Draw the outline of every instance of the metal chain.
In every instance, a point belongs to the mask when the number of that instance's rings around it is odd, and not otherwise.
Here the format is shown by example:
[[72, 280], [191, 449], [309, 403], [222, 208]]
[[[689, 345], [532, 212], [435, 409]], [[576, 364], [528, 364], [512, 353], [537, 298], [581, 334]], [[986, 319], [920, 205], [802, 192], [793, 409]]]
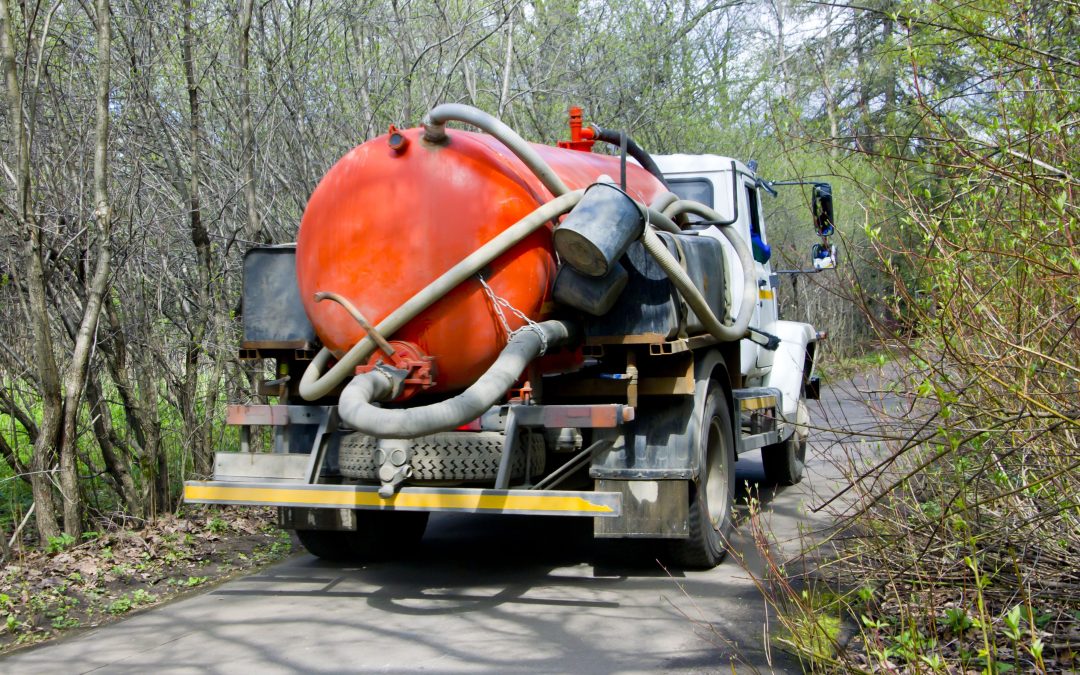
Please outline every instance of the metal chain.
[[[534, 321], [503, 298], [497, 295], [486, 281], [482, 275], [478, 272], [476, 276], [494, 308], [495, 313], [507, 335], [509, 340], [522, 331], [531, 330], [538, 335], [540, 342], [540, 355], [545, 354], [548, 347], [546, 335], [538, 323]], [[517, 330], [511, 330], [503, 309], [510, 311], [515, 316], [525, 323]]]

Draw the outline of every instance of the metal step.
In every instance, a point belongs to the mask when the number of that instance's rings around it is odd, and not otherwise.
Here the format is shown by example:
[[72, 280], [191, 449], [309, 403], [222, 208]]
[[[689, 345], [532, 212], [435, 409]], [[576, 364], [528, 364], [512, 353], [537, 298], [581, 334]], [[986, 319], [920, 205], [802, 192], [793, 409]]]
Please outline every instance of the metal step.
[[767, 387], [756, 387], [733, 390], [733, 397], [738, 406], [740, 421], [740, 433], [736, 441], [738, 453], [775, 444], [781, 441], [778, 423], [778, 410], [782, 409], [782, 393], [779, 389]]

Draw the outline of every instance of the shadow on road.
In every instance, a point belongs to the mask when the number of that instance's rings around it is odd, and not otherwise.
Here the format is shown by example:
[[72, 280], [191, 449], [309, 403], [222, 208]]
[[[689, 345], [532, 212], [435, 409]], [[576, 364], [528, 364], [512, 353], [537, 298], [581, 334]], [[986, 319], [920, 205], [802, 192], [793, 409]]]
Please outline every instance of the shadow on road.
[[[231, 602], [317, 607], [350, 606], [357, 617], [356, 631], [388, 631], [382, 638], [393, 642], [408, 640], [434, 653], [454, 643], [452, 636], [417, 636], [411, 628], [396, 635], [391, 627], [417, 621], [453, 621], [468, 625], [496, 622], [511, 633], [535, 636], [544, 651], [556, 650], [541, 662], [531, 660], [533, 669], [570, 668], [561, 672], [609, 672], [730, 671], [732, 662], [750, 670], [772, 670], [762, 647], [761, 633], [765, 610], [746, 574], [732, 557], [710, 572], [685, 572], [664, 567], [664, 542], [625, 540], [593, 540], [591, 518], [435, 514], [419, 547], [409, 556], [386, 562], [358, 565], [326, 563], [304, 553], [287, 563], [210, 593]], [[767, 504], [784, 490], [762, 484], [763, 474], [756, 452], [740, 457], [738, 477], [740, 503], [751, 493]], [[502, 670], [509, 666], [500, 654], [490, 654], [490, 664], [472, 647], [459, 654], [480, 670]], [[738, 535], [732, 539], [736, 550], [750, 546], [749, 537]], [[791, 666], [781, 654], [772, 654], [781, 673]], [[648, 657], [627, 658], [647, 644]], [[597, 635], [614, 630], [609, 641]], [[582, 633], [581, 620], [590, 624]]]
[[[798, 672], [798, 665], [777, 650], [766, 653], [762, 635], [769, 625], [759, 592], [733, 556], [713, 571], [665, 570], [657, 542], [592, 539], [592, 519], [485, 515], [435, 515], [419, 548], [410, 556], [388, 562], [357, 565], [324, 563], [306, 553], [198, 596], [148, 612], [80, 638], [26, 652], [0, 665], [0, 671], [69, 672], [104, 668], [109, 672], [307, 672], [566, 673], [614, 674], [673, 672]], [[754, 494], [787, 528], [797, 521], [799, 488], [778, 489], [764, 485], [758, 454], [749, 452], [738, 461], [739, 502]], [[736, 552], [753, 557], [751, 538], [741, 529], [731, 538]]]
[[[372, 607], [406, 614], [467, 612], [494, 607], [506, 602], [561, 604], [596, 607], [616, 606], [607, 601], [523, 599], [529, 588], [552, 583], [552, 572], [567, 567], [584, 568], [581, 576], [558, 575], [557, 584], [596, 588], [634, 578], [666, 577], [685, 580], [688, 573], [669, 566], [666, 557], [667, 542], [661, 540], [593, 539], [591, 518], [497, 515], [433, 514], [422, 543], [414, 550], [384, 562], [358, 564], [326, 562], [304, 554], [288, 565], [248, 579], [266, 584], [266, 588], [226, 588], [213, 592], [219, 595], [286, 595], [307, 596], [329, 594], [367, 598]], [[747, 499], [753, 494], [766, 506], [787, 488], [765, 484], [759, 456], [754, 452], [739, 458], [736, 522], [748, 514]], [[342, 587], [358, 584], [366, 588], [362, 591], [349, 591]], [[736, 570], [739, 564], [730, 557], [724, 565]], [[424, 601], [424, 608], [408, 604], [410, 599]], [[278, 585], [291, 582], [298, 587], [283, 589]], [[735, 537], [732, 542], [739, 554], [740, 538]], [[484, 593], [468, 592], [483, 587]]]

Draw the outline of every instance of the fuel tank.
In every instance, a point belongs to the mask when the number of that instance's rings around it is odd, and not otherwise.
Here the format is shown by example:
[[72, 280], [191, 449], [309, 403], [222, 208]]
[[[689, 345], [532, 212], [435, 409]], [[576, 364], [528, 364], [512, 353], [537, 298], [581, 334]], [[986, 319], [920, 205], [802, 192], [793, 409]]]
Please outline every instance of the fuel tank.
[[[338, 293], [349, 299], [373, 326], [458, 262], [553, 196], [521, 161], [493, 136], [450, 129], [447, 142], [435, 145], [422, 139], [422, 129], [414, 128], [377, 137], [353, 149], [331, 168], [311, 195], [302, 219], [297, 242], [296, 268], [301, 301], [320, 341], [338, 357], [364, 337], [364, 331], [342, 306], [330, 301], [316, 302], [314, 295], [321, 291]], [[387, 339], [410, 343], [433, 360], [434, 383], [429, 392], [450, 392], [469, 386], [491, 365], [508, 339], [495, 304], [478, 279], [469, 279]], [[493, 293], [536, 322], [546, 318], [556, 266], [552, 245], [552, 224], [533, 233], [494, 261], [482, 275]], [[534, 144], [535, 149], [571, 189], [585, 188], [604, 174], [619, 180], [619, 158]], [[665, 190], [662, 184], [639, 166], [627, 164], [627, 192], [647, 204]], [[502, 312], [511, 331], [525, 323], [506, 308]]]

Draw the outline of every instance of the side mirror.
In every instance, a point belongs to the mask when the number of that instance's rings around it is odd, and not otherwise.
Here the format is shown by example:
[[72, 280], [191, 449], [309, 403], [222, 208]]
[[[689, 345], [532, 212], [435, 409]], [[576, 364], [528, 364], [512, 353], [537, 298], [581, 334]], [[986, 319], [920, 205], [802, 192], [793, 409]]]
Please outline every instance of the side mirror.
[[813, 246], [811, 254], [812, 269], [777, 270], [777, 273], [796, 274], [810, 274], [837, 268], [838, 261], [837, 247], [829, 242], [829, 238], [835, 232], [832, 190], [830, 183], [793, 180], [764, 183], [774, 193], [771, 187], [785, 185], [812, 186], [812, 214], [816, 231], [822, 242]]
[[831, 186], [827, 183], [818, 183], [813, 186], [812, 201], [812, 209], [815, 227], [819, 235], [825, 237], [831, 236], [834, 231], [834, 215]]
[[829, 245], [815, 244], [812, 248], [812, 261], [814, 269], [818, 271], [835, 268], [837, 263], [837, 251], [835, 245]]

